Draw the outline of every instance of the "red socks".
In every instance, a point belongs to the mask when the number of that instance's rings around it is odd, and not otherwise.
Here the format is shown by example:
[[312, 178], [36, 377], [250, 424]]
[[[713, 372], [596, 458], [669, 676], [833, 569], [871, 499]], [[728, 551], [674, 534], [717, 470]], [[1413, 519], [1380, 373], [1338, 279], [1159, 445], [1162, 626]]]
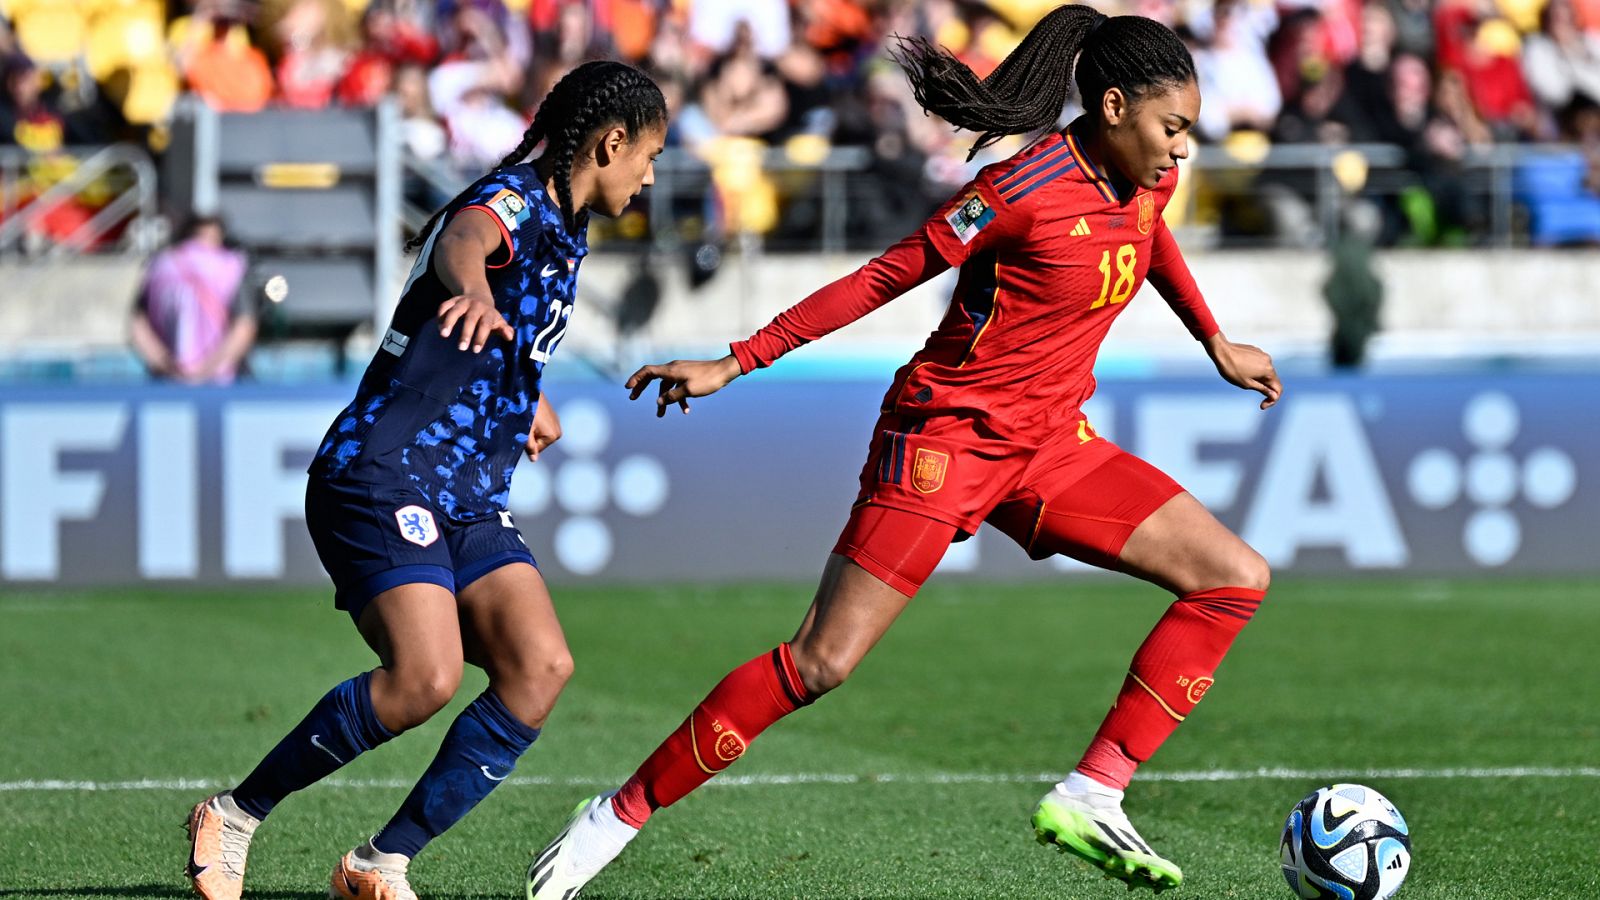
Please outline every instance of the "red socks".
[[810, 702], [796, 668], [787, 642], [733, 670], [718, 684], [684, 721], [646, 760], [612, 800], [619, 819], [638, 829], [655, 809], [672, 805], [741, 756], [751, 741], [774, 722]]
[[1184, 595], [1172, 604], [1134, 655], [1130, 671], [1113, 705], [1076, 769], [1114, 788], [1125, 789], [1138, 765], [1150, 757], [1200, 701], [1213, 682], [1213, 673], [1232, 643], [1259, 606], [1266, 592], [1236, 587], [1224, 587]]
[[[1228, 586], [1182, 596], [1171, 605], [1133, 657], [1131, 668], [1115, 703], [1076, 769], [1117, 789], [1125, 789], [1136, 767], [1149, 758], [1202, 698], [1212, 684], [1214, 670], [1266, 595], [1263, 591]], [[638, 769], [612, 800], [619, 819], [640, 829], [655, 809], [669, 806], [733, 763], [766, 727], [810, 702], [786, 643], [732, 670]]]

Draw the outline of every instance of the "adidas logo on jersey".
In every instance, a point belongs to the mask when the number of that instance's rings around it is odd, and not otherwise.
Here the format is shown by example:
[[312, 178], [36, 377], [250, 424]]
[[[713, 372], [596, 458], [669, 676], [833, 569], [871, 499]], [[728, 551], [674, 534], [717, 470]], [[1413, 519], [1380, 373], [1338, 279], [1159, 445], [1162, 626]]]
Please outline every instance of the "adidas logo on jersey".
[[1086, 236], [1091, 234], [1091, 230], [1089, 225], [1084, 217], [1080, 217], [1077, 223], [1071, 231], [1071, 235], [1076, 236]]

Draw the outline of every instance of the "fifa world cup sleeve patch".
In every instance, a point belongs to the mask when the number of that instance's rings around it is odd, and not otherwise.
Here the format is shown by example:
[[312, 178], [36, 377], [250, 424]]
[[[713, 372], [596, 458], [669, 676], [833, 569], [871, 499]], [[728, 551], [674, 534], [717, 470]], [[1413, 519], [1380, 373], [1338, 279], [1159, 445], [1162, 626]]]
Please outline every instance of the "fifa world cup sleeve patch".
[[968, 244], [986, 226], [995, 219], [995, 211], [975, 189], [959, 204], [946, 215], [946, 220], [963, 245]]
[[501, 222], [508, 232], [515, 232], [519, 226], [531, 218], [531, 210], [520, 194], [510, 189], [502, 189], [485, 205]]

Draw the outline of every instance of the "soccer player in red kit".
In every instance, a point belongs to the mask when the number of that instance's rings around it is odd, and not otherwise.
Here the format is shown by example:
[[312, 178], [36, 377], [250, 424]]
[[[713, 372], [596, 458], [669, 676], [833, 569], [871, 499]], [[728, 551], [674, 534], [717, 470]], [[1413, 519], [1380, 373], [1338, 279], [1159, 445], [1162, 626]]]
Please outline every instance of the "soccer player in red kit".
[[731, 671], [618, 791], [588, 799], [529, 869], [529, 898], [569, 898], [616, 856], [656, 809], [670, 805], [734, 761], [763, 729], [842, 683], [910, 601], [951, 542], [988, 521], [1039, 559], [1058, 553], [1150, 580], [1177, 596], [1138, 651], [1115, 703], [1071, 774], [1042, 798], [1031, 820], [1037, 836], [1129, 883], [1161, 891], [1181, 882], [1181, 869], [1149, 848], [1121, 810], [1129, 779], [1202, 699], [1226, 650], [1263, 600], [1270, 574], [1265, 561], [1163, 473], [1096, 434], [1079, 409], [1094, 391], [1093, 362], [1110, 325], [1148, 277], [1231, 383], [1263, 394], [1262, 409], [1277, 402], [1282, 390], [1268, 354], [1222, 336], [1162, 219], [1200, 102], [1191, 57], [1173, 32], [1150, 18], [1106, 16], [1077, 4], [1048, 14], [989, 78], [979, 81], [964, 65], [923, 41], [904, 41], [900, 59], [924, 108], [980, 135], [974, 150], [1007, 134], [1037, 131], [1055, 124], [1074, 76], [1087, 113], [1001, 163], [986, 167], [919, 230], [858, 271], [816, 292], [719, 359], [645, 366], [628, 381], [634, 397], [659, 380], [658, 412], [709, 393], [872, 310], [951, 266], [961, 270], [949, 311], [923, 348], [898, 372], [886, 396], [851, 516], [826, 566], [816, 597], [793, 639]]

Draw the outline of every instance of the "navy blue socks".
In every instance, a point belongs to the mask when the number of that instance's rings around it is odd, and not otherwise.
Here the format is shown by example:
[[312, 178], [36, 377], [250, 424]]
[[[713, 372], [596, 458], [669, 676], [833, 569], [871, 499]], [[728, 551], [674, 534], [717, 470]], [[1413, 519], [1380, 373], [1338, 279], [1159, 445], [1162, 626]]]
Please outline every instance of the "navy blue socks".
[[258, 819], [264, 819], [283, 798], [320, 780], [351, 761], [360, 754], [394, 737], [379, 721], [373, 709], [369, 684], [371, 673], [367, 672], [341, 683], [328, 692], [309, 713], [258, 765], [232, 792], [233, 801], [243, 810]]
[[414, 857], [429, 841], [451, 827], [512, 773], [517, 760], [541, 733], [515, 718], [490, 688], [469, 704], [452, 724], [433, 762], [387, 825], [372, 840], [377, 851]]

